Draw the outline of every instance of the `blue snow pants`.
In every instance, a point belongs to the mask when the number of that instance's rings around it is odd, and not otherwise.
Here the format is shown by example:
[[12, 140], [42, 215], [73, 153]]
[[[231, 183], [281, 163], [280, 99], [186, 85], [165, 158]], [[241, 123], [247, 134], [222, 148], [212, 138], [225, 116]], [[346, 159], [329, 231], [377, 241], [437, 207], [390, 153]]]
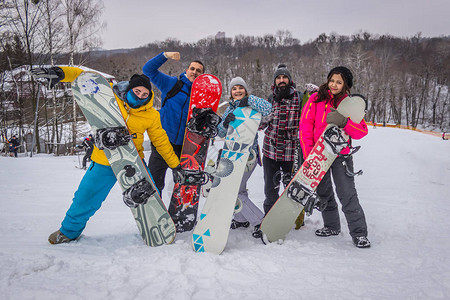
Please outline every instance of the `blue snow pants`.
[[82, 179], [76, 192], [75, 192], [72, 204], [67, 212], [65, 217], [61, 224], [60, 231], [70, 239], [75, 239], [81, 234], [84, 229], [89, 218], [99, 209], [117, 180], [111, 167], [92, 162]]

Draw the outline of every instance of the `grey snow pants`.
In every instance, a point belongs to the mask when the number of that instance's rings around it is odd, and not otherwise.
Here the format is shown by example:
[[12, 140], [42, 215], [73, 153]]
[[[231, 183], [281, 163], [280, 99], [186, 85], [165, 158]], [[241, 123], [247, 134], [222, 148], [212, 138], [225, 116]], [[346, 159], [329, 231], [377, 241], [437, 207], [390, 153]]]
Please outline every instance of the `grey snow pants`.
[[253, 168], [247, 172], [244, 172], [242, 180], [240, 186], [239, 190], [238, 197], [242, 202], [242, 210], [234, 215], [234, 219], [239, 222], [243, 222], [247, 221], [253, 226], [260, 224], [264, 215], [264, 214], [250, 199], [248, 195], [247, 186], [247, 182], [256, 167], [257, 164], [254, 164]]
[[353, 173], [353, 162], [352, 157], [344, 158], [339, 156], [334, 162], [331, 167], [322, 180], [317, 189], [317, 193], [322, 200], [323, 201], [327, 201], [327, 207], [322, 213], [325, 228], [326, 226], [334, 230], [341, 230], [338, 206], [334, 194], [331, 177], [332, 175], [336, 189], [336, 193], [341, 203], [343, 212], [347, 221], [350, 234], [352, 237], [367, 236], [367, 226], [364, 212], [360, 204], [355, 186], [355, 182], [354, 178], [346, 174], [346, 169], [343, 163], [347, 164], [349, 170]]

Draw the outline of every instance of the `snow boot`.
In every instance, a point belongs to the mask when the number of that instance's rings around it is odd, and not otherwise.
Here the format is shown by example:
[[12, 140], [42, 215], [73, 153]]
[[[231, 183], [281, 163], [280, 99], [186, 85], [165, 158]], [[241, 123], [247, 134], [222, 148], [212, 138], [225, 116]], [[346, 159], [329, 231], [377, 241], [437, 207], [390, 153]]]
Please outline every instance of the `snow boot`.
[[255, 226], [253, 232], [252, 231], [252, 236], [255, 238], [261, 238], [262, 234], [262, 232], [260, 228], [261, 224], [259, 224]]
[[334, 235], [338, 235], [340, 234], [340, 230], [334, 230], [330, 228], [326, 227], [324, 227], [315, 231], [316, 236], [324, 237], [328, 237]]
[[236, 229], [241, 227], [246, 228], [250, 226], [250, 223], [248, 221], [244, 222], [239, 222], [233, 219], [231, 223], [231, 224], [230, 228], [232, 229]]
[[354, 243], [356, 247], [361, 248], [369, 248], [371, 246], [370, 241], [366, 238], [368, 237], [362, 236], [358, 236], [360, 237], [354, 237], [352, 238], [353, 242]]
[[75, 239], [71, 239], [66, 236], [59, 230], [57, 230], [57, 231], [51, 234], [48, 239], [49, 243], [54, 244], [56, 244], [67, 243]]

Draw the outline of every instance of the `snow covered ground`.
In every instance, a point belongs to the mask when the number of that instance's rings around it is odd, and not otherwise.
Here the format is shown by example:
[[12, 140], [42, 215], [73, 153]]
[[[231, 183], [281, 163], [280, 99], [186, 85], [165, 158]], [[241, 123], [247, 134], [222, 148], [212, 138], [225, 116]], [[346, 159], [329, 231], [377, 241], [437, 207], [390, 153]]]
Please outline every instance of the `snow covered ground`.
[[[82, 170], [75, 168], [79, 163], [77, 157], [57, 157], [46, 155], [36, 155], [32, 158], [23, 156], [18, 158], [0, 157], [0, 299], [280, 299], [450, 299], [450, 204], [450, 142], [428, 135], [401, 129], [377, 128], [371, 130], [366, 138], [355, 143], [364, 147], [355, 155], [355, 169], [363, 169], [364, 175], [356, 178], [358, 193], [368, 221], [371, 249], [358, 249], [353, 246], [343, 217], [343, 232], [337, 237], [321, 238], [314, 236], [314, 230], [322, 226], [320, 213], [315, 212], [298, 231], [291, 231], [284, 243], [265, 245], [252, 237], [250, 228], [231, 231], [225, 251], [220, 255], [193, 252], [191, 245], [191, 233], [178, 234], [174, 244], [153, 248], [144, 245], [130, 211], [122, 202], [120, 188], [116, 185], [102, 207], [90, 221], [79, 241], [61, 245], [51, 245], [46, 241], [49, 234], [58, 229], [83, 174]], [[262, 168], [258, 167], [250, 181], [250, 196], [262, 208], [264, 198]], [[167, 204], [168, 197], [166, 188], [164, 199]]]

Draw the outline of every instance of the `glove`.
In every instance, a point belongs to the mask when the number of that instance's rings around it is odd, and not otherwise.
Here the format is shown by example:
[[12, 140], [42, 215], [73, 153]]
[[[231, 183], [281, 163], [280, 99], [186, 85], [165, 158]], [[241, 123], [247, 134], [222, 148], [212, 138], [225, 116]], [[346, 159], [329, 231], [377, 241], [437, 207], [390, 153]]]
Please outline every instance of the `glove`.
[[184, 176], [183, 171], [180, 164], [178, 166], [172, 169], [173, 174], [174, 182], [178, 183], [179, 182], [183, 182], [184, 180]]
[[338, 126], [340, 128], [344, 128], [347, 123], [348, 119], [345, 117], [340, 113], [333, 108], [331, 108], [331, 112], [327, 114], [326, 121], [329, 124], [334, 124]]
[[235, 115], [231, 112], [230, 112], [225, 119], [223, 123], [224, 128], [228, 128], [229, 127], [229, 123], [236, 119]]
[[48, 88], [51, 89], [65, 77], [65, 75], [62, 69], [58, 67], [52, 67], [50, 68], [39, 68], [31, 69], [31, 73], [33, 77], [37, 79], [42, 78], [47, 79], [48, 81]]
[[241, 99], [239, 103], [238, 107], [244, 107], [249, 106], [248, 99], [248, 97], [245, 97]]

